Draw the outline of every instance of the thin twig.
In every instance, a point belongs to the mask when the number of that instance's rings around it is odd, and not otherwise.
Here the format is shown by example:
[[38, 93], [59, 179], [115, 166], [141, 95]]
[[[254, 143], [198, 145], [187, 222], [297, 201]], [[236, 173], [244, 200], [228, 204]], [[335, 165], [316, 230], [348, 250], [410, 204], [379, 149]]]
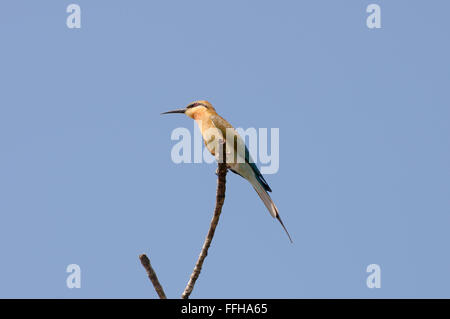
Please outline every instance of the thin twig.
[[167, 298], [163, 289], [152, 266], [151, 266], [149, 258], [144, 254], [143, 254], [139, 256], [139, 258], [143, 266], [147, 272], [148, 276], [154, 287], [160, 299], [167, 299]]
[[213, 217], [211, 221], [210, 227], [206, 237], [200, 254], [196, 264], [181, 298], [184, 299], [188, 299], [200, 274], [202, 267], [204, 261], [208, 253], [209, 248], [213, 238], [217, 224], [218, 224], [222, 208], [225, 198], [226, 183], [227, 165], [223, 155], [226, 154], [226, 142], [222, 142], [218, 145], [222, 145], [221, 155], [219, 153], [218, 170], [218, 182], [216, 196], [216, 204]]

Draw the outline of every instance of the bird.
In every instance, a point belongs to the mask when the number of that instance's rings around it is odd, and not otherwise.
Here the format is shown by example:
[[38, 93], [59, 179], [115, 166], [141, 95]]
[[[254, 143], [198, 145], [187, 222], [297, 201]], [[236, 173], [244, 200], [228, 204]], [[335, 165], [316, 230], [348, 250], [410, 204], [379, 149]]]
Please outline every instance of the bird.
[[219, 159], [220, 146], [220, 141], [225, 141], [226, 147], [226, 158], [227, 168], [231, 171], [247, 180], [253, 187], [265, 205], [272, 217], [276, 218], [280, 223], [287, 235], [291, 243], [293, 243], [292, 239], [280, 216], [278, 209], [268, 193], [273, 192], [254, 162], [244, 142], [238, 133], [230, 123], [220, 116], [210, 102], [203, 100], [197, 100], [187, 105], [186, 107], [161, 113], [161, 115], [166, 114], [174, 114], [178, 113], [183, 114], [196, 121], [200, 130], [206, 147], [212, 155]]

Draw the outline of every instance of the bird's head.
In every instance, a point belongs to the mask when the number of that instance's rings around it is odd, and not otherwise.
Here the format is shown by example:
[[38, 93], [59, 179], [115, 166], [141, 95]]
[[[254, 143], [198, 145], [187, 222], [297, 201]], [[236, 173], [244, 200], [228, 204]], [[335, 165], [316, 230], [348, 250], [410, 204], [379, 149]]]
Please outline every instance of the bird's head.
[[184, 108], [170, 111], [162, 113], [163, 114], [179, 113], [183, 113], [187, 115], [189, 117], [194, 119], [199, 115], [205, 112], [215, 112], [215, 110], [211, 103], [205, 100], [199, 100], [191, 103]]

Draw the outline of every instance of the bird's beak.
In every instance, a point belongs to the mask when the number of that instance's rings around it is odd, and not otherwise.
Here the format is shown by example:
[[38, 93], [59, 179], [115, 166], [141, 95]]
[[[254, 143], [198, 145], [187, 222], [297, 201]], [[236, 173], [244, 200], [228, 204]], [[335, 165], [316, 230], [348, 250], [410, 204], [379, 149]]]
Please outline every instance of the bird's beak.
[[180, 113], [185, 113], [186, 109], [184, 108], [182, 109], [178, 109], [170, 111], [169, 111], [162, 113], [161, 112], [161, 116], [163, 114]]

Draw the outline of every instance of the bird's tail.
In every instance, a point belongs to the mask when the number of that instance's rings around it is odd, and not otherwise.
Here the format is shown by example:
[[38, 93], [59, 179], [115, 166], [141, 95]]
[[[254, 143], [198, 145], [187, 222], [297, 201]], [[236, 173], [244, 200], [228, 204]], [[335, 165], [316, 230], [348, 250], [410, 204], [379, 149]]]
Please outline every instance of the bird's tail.
[[285, 231], [291, 242], [292, 243], [293, 242], [289, 233], [283, 223], [278, 212], [278, 210], [276, 206], [270, 196], [261, 184], [255, 177], [251, 182], [252, 185], [267, 208], [272, 216], [272, 217], [277, 218], [280, 223]]

